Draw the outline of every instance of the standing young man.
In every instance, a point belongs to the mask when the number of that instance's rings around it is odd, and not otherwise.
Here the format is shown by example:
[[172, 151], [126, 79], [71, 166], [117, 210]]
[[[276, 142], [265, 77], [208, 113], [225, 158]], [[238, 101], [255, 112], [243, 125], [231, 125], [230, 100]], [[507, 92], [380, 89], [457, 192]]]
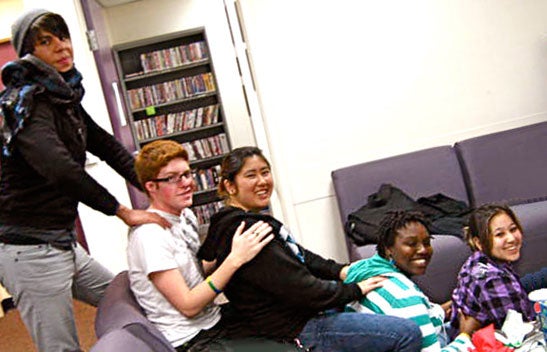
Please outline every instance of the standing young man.
[[127, 208], [85, 172], [86, 151], [90, 152], [105, 161], [119, 174], [135, 186], [140, 187], [133, 169], [133, 158], [115, 138], [98, 126], [84, 110], [81, 103], [84, 92], [81, 75], [74, 65], [72, 45], [67, 25], [61, 16], [42, 9], [34, 9], [21, 15], [12, 26], [12, 42], [20, 59], [6, 64], [2, 71], [2, 80], [6, 88], [0, 98], [1, 157], [0, 194], [0, 280], [12, 296], [39, 352], [80, 351], [73, 315], [73, 297], [96, 306], [113, 274], [90, 257], [76, 242], [74, 226], [79, 201], [107, 215], [116, 215], [129, 225], [153, 222], [169, 227], [165, 220], [156, 214]]

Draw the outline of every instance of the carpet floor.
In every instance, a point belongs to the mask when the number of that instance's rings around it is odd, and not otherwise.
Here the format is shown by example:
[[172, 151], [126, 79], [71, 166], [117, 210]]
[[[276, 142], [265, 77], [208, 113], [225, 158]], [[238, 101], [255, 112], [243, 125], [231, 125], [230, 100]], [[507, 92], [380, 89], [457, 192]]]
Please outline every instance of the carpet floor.
[[[24, 325], [17, 310], [12, 309], [5, 313], [4, 317], [0, 318], [0, 351], [5, 352], [35, 352], [37, 351], [32, 342], [31, 338]], [[81, 346], [84, 351], [88, 351], [96, 341], [94, 330], [94, 324], [96, 308], [81, 302], [74, 300], [74, 307], [76, 323]]]

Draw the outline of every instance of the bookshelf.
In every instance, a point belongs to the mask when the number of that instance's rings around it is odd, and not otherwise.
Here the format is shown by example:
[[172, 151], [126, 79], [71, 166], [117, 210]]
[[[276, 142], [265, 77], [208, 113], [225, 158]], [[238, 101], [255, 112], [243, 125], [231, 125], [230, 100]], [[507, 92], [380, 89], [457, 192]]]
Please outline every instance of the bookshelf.
[[181, 143], [188, 152], [196, 186], [193, 209], [201, 226], [206, 227], [212, 214], [223, 206], [216, 193], [221, 161], [224, 155], [231, 149], [220, 96], [218, 90], [205, 31], [202, 27], [192, 30], [180, 32], [118, 45], [113, 47], [127, 119], [137, 151], [148, 143], [158, 139], [170, 139]]

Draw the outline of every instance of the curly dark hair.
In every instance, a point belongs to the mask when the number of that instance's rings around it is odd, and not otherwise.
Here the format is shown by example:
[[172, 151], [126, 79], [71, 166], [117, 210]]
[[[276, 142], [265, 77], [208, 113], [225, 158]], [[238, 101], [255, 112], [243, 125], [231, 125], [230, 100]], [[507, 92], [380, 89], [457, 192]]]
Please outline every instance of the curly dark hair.
[[427, 229], [428, 233], [430, 224], [428, 219], [424, 215], [423, 213], [416, 211], [395, 210], [387, 212], [381, 222], [377, 233], [378, 237], [378, 242], [376, 247], [378, 254], [382, 257], [387, 259], [386, 250], [390, 247], [394, 245], [398, 230], [405, 228], [409, 223], [420, 223]]

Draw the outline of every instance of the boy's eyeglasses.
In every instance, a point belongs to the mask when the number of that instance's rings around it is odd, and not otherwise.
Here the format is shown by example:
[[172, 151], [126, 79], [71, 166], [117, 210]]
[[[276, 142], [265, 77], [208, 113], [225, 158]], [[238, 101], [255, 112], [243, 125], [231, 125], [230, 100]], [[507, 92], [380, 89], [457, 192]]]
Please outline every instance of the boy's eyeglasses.
[[191, 171], [186, 171], [186, 172], [176, 175], [172, 175], [167, 177], [161, 178], [152, 179], [151, 181], [156, 182], [164, 182], [170, 184], [177, 184], [183, 181], [184, 180], [192, 179], [192, 175]]

